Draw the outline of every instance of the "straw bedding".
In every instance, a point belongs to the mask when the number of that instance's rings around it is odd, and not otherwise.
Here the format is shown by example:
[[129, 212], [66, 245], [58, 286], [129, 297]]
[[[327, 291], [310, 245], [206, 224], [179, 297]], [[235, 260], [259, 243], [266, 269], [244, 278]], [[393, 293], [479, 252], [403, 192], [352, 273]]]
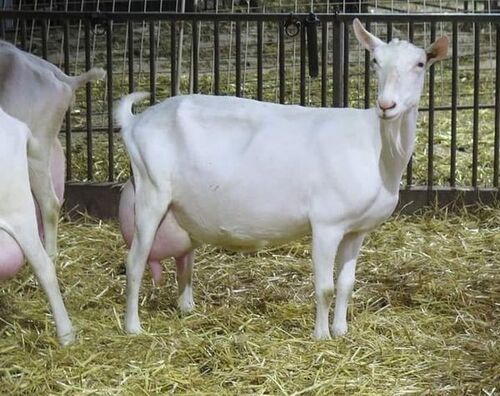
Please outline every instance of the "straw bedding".
[[14, 280], [0, 288], [0, 394], [154, 394], [170, 392], [189, 394], [488, 394], [498, 392], [500, 381], [500, 284], [498, 275], [500, 255], [500, 209], [476, 208], [455, 214], [430, 210], [420, 215], [394, 217], [370, 235], [364, 245], [358, 266], [355, 290], [349, 313], [349, 331], [346, 337], [317, 343], [311, 339], [314, 317], [313, 287], [308, 239], [255, 254], [230, 253], [208, 246], [198, 252], [194, 279], [196, 308], [192, 314], [182, 317], [176, 308], [176, 288], [172, 263], [165, 263], [165, 279], [162, 287], [153, 287], [149, 273], [145, 277], [141, 292], [140, 309], [145, 335], [127, 337], [122, 330], [125, 282], [123, 263], [126, 252], [116, 222], [103, 222], [87, 217], [75, 222], [63, 221], [61, 225], [58, 272], [66, 304], [78, 332], [77, 342], [67, 349], [58, 346], [45, 298], [28, 267]]

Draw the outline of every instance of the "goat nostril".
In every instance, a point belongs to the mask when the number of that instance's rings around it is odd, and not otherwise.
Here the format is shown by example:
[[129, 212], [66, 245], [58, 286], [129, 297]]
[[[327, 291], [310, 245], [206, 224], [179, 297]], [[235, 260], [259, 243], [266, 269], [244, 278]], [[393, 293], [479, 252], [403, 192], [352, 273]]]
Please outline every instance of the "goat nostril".
[[378, 106], [379, 104], [380, 109], [384, 111], [393, 109], [396, 107], [396, 103], [393, 101], [378, 101]]

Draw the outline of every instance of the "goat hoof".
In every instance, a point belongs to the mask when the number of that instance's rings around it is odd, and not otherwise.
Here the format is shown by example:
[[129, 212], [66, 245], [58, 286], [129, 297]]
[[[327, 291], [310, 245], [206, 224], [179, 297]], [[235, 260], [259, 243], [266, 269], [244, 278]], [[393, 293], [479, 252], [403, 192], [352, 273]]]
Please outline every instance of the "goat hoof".
[[142, 333], [144, 331], [139, 323], [134, 323], [132, 324], [126, 324], [125, 329], [126, 333], [132, 335], [137, 335]]
[[347, 333], [347, 329], [348, 329], [347, 323], [341, 323], [343, 324], [338, 324], [332, 325], [331, 332], [334, 337], [339, 337], [343, 336]]
[[71, 331], [63, 335], [58, 336], [60, 344], [64, 347], [69, 345], [73, 343], [74, 342], [76, 338], [76, 334], [74, 330], [71, 330]]
[[187, 314], [191, 312], [194, 308], [194, 301], [192, 300], [183, 300], [179, 299], [178, 303], [178, 307], [182, 314]]
[[315, 330], [312, 336], [313, 336], [314, 339], [319, 341], [320, 340], [330, 340], [331, 338], [330, 334], [328, 330], [319, 330], [315, 329]]

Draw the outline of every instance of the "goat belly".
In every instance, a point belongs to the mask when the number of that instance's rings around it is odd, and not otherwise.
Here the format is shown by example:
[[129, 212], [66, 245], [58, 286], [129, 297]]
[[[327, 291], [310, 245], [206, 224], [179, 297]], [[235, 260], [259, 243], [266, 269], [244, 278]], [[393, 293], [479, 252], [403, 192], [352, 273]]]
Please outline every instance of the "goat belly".
[[203, 200], [198, 201], [192, 194], [189, 201], [174, 202], [171, 209], [182, 228], [187, 231], [193, 240], [202, 243], [208, 243], [235, 251], [255, 251], [268, 246], [275, 246], [301, 237], [309, 232], [310, 227], [307, 215], [296, 210], [299, 205], [291, 205], [294, 210], [286, 209], [286, 201], [282, 200], [281, 207], [260, 205], [256, 202], [246, 206], [240, 199], [233, 205], [220, 195], [212, 201], [206, 193]]

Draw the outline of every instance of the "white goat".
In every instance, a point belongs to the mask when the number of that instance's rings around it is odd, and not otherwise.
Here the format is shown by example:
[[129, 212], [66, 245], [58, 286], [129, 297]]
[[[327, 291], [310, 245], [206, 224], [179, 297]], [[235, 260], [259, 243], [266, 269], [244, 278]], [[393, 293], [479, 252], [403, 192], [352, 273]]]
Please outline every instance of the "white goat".
[[60, 205], [50, 175], [50, 164], [53, 153], [63, 153], [57, 136], [61, 127], [65, 113], [71, 104], [73, 99], [75, 90], [90, 81], [103, 78], [106, 74], [102, 68], [94, 68], [79, 76], [74, 77], [68, 76], [54, 65], [31, 54], [22, 51], [7, 42], [0, 41], [0, 106], [10, 115], [26, 123], [32, 133], [30, 140], [28, 156], [31, 187], [36, 200], [39, 204], [45, 236], [45, 247], [50, 257], [55, 258], [57, 251], [57, 230]]
[[355, 264], [365, 235], [390, 216], [397, 204], [400, 179], [414, 147], [417, 111], [427, 66], [447, 56], [448, 38], [440, 38], [425, 51], [405, 41], [394, 40], [387, 44], [370, 34], [356, 18], [353, 29], [358, 40], [370, 52], [378, 78], [378, 107], [370, 110], [311, 108], [264, 103], [246, 99], [195, 95], [171, 98], [133, 117], [131, 105], [146, 95], [140, 92], [125, 97], [116, 110], [117, 121], [122, 125], [123, 138], [132, 163], [135, 185], [135, 198], [130, 184], [125, 192], [131, 201], [123, 204], [122, 219], [128, 206], [130, 216], [135, 216], [133, 239], [127, 261], [127, 308], [124, 326], [129, 333], [141, 332], [138, 310], [139, 288], [148, 256], [155, 247], [155, 241], [164, 243], [164, 250], [177, 258], [181, 309], [188, 310], [193, 306], [191, 279], [194, 247], [206, 242], [231, 249], [255, 250], [268, 245], [280, 244], [312, 232], [312, 251], [316, 299], [316, 318], [314, 338], [329, 339], [328, 315], [334, 292], [334, 261], [337, 265], [337, 288], [335, 312], [331, 330], [334, 335], [341, 335], [347, 332], [346, 311], [355, 280]]
[[5, 265], [10, 273], [15, 272], [22, 261], [23, 254], [30, 263], [40, 284], [47, 295], [53, 314], [59, 339], [62, 345], [70, 343], [74, 338], [72, 327], [61, 296], [54, 266], [42, 245], [38, 231], [34, 199], [31, 192], [28, 169], [27, 146], [31, 133], [25, 124], [7, 114], [0, 107], [0, 168], [5, 171], [0, 172], [0, 251], [2, 258], [0, 265]]

